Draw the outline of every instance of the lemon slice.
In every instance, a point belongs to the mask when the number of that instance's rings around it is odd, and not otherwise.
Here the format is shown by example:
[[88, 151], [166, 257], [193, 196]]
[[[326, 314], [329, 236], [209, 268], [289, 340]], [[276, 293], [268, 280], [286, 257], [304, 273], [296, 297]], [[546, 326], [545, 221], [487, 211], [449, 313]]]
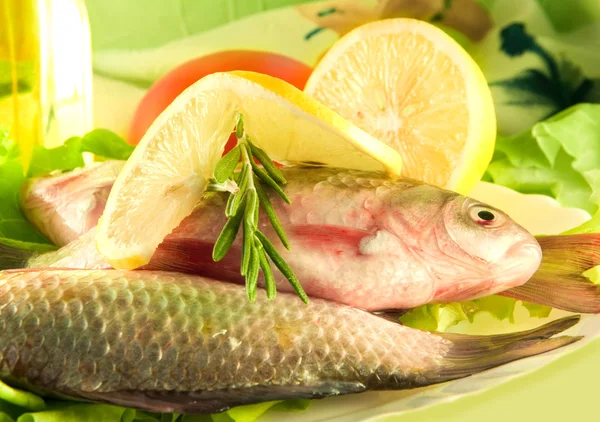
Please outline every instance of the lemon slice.
[[491, 93], [480, 69], [462, 47], [440, 29], [423, 21], [401, 18], [370, 23], [353, 30], [334, 44], [319, 63], [306, 84], [305, 92], [332, 109], [364, 130], [397, 150], [403, 158], [403, 175], [466, 194], [479, 181], [491, 159], [495, 143], [496, 123]]
[[305, 163], [386, 172], [399, 175], [401, 171], [401, 157], [395, 150], [375, 139], [286, 82], [264, 75], [248, 72], [233, 72], [208, 75], [184, 91], [153, 123], [125, 165], [114, 184], [96, 233], [97, 249], [115, 268], [132, 269], [148, 263], [160, 242], [190, 213], [201, 197], [219, 159], [239, 113], [243, 115], [245, 133], [275, 161], [291, 164]]

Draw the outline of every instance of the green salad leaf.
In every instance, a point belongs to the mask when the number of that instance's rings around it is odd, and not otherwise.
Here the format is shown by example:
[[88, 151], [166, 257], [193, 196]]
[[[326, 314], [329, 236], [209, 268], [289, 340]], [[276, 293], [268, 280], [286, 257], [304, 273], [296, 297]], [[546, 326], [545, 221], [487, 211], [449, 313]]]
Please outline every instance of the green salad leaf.
[[126, 420], [129, 421], [139, 420], [134, 417], [136, 411], [110, 405], [101, 404], [73, 403], [64, 402], [57, 405], [56, 408], [51, 408], [37, 412], [28, 412], [23, 414], [18, 417], [17, 422], [78, 422], [87, 421], [110, 422]]
[[494, 183], [500, 184], [524, 193], [538, 193], [552, 196], [563, 206], [581, 208], [593, 214], [597, 212], [600, 201], [600, 170], [597, 165], [600, 161], [600, 105], [582, 103], [569, 108], [545, 120], [535, 124], [529, 131], [510, 137], [500, 137], [497, 141], [495, 155], [487, 170], [487, 178]]
[[135, 148], [123, 140], [120, 136], [109, 130], [105, 129], [96, 129], [84, 135], [81, 139], [81, 148], [83, 152], [89, 152], [101, 157], [110, 159], [127, 160]]
[[36, 177], [45, 175], [56, 170], [65, 171], [84, 166], [85, 164], [82, 154], [81, 138], [74, 137], [65, 141], [63, 145], [58, 147], [49, 149], [39, 146], [35, 146], [32, 152], [32, 156], [28, 172], [28, 177]]
[[151, 413], [117, 406], [102, 404], [94, 404], [65, 401], [50, 400], [46, 401], [32, 393], [16, 389], [0, 382], [0, 422], [76, 422], [99, 421], [112, 422], [116, 421], [127, 422], [254, 422], [262, 415], [269, 410], [288, 411], [301, 411], [307, 409], [310, 404], [310, 400], [293, 400], [275, 401], [235, 407], [225, 412], [211, 415], [188, 415]]
[[86, 165], [82, 154], [86, 152], [92, 153], [99, 157], [110, 159], [125, 160], [130, 156], [134, 149], [134, 147], [128, 144], [118, 135], [106, 129], [96, 129], [86, 134], [82, 137], [72, 137], [68, 139], [60, 146], [55, 148], [49, 149], [39, 146], [34, 147], [28, 174], [29, 177], [42, 176], [56, 170], [66, 171]]
[[10, 246], [14, 246], [15, 242], [19, 242], [29, 250], [45, 250], [52, 249], [50, 242], [37, 232], [34, 228], [25, 218], [21, 212], [19, 204], [19, 194], [21, 186], [25, 180], [23, 167], [19, 160], [19, 153], [16, 143], [10, 139], [6, 130], [0, 130], [0, 243], [6, 244], [11, 241]]
[[[488, 313], [497, 320], [507, 320], [512, 323], [515, 323], [514, 314], [518, 300], [501, 296], [493, 295], [486, 297], [468, 301], [444, 304], [430, 304], [421, 306], [409, 311], [400, 317], [400, 321], [405, 325], [414, 328], [429, 331], [438, 331], [443, 332], [463, 321], [473, 322], [475, 317], [479, 313], [484, 312]], [[528, 310], [531, 317], [540, 318], [544, 318], [548, 316], [552, 308], [547, 306], [523, 302], [523, 306]]]
[[27, 410], [36, 411], [42, 410], [46, 408], [46, 404], [43, 399], [32, 393], [19, 390], [11, 387], [3, 383], [0, 383], [0, 399]]

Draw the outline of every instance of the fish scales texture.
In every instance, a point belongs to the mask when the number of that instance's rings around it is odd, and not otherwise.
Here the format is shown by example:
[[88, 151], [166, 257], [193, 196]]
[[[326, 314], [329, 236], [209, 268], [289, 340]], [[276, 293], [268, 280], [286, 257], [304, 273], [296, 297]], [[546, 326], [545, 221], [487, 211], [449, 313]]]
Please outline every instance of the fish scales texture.
[[579, 317], [567, 317], [526, 332], [492, 336], [469, 336], [457, 334], [435, 334], [408, 328], [362, 310], [321, 300], [312, 300], [307, 306], [291, 294], [282, 294], [270, 301], [261, 293], [254, 304], [247, 301], [243, 286], [182, 274], [164, 272], [103, 270], [0, 271], [0, 378], [9, 383], [28, 386], [47, 394], [116, 404], [163, 412], [216, 412], [235, 405], [288, 398], [314, 398], [359, 392], [371, 389], [401, 389], [422, 386], [462, 377], [514, 360], [548, 351], [578, 341], [577, 337], [551, 337], [577, 323]]
[[404, 327], [357, 309], [317, 300], [305, 305], [290, 295], [280, 295], [276, 301], [268, 301], [260, 296], [254, 304], [247, 302], [244, 289], [236, 285], [171, 273], [104, 271], [7, 272], [0, 273], [0, 341], [2, 364], [0, 373], [26, 379], [39, 386], [59, 391], [106, 392], [129, 390], [195, 391], [245, 388], [260, 384], [317, 386], [321, 382], [359, 383], [366, 388], [389, 385], [398, 387], [422, 384], [450, 348], [451, 343], [437, 336]]
[[[502, 212], [463, 196], [408, 179], [394, 179], [382, 174], [331, 168], [286, 168], [282, 170], [288, 182], [284, 189], [292, 201], [291, 205], [286, 204], [273, 192], [269, 193], [272, 203], [291, 244], [289, 252], [280, 243], [263, 212], [259, 224], [262, 231], [273, 240], [276, 247], [298, 277], [308, 295], [336, 301], [371, 310], [395, 308], [411, 308], [430, 302], [450, 302], [486, 296], [525, 283], [540, 265], [541, 251], [535, 239]], [[216, 264], [212, 259], [212, 248], [226, 220], [224, 211], [227, 194], [208, 194], [198, 206], [161, 244], [145, 269], [186, 272], [238, 283], [245, 282], [239, 273], [241, 235], [226, 257]], [[38, 256], [29, 262], [28, 267], [105, 268], [110, 267], [95, 248], [94, 233], [90, 232], [56, 252]], [[292, 291], [291, 286], [281, 274], [274, 272], [279, 291]], [[495, 213], [495, 221], [484, 221], [477, 216], [478, 209]]]

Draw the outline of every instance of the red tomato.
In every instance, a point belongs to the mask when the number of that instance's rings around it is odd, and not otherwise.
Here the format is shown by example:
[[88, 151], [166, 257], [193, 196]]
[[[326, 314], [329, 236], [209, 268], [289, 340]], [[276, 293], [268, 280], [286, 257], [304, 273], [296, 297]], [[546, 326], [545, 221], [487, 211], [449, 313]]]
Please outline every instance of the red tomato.
[[[312, 70], [309, 66], [294, 59], [274, 53], [254, 51], [232, 50], [212, 54], [194, 59], [179, 66], [162, 77], [152, 85], [139, 104], [132, 120], [128, 136], [128, 142], [134, 145], [138, 143], [157, 116], [183, 91], [194, 82], [211, 73], [239, 70], [252, 71], [267, 74], [284, 80], [302, 90]], [[226, 147], [227, 152], [235, 143], [235, 139], [230, 139]]]

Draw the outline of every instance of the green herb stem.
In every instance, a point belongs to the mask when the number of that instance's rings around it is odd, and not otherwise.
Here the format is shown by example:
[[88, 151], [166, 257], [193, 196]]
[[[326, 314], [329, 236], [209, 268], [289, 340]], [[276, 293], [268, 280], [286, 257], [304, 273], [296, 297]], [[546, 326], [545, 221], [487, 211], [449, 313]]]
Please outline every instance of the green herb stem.
[[[225, 213], [228, 219], [213, 249], [213, 259], [219, 262], [227, 253], [233, 244], [241, 226], [243, 231], [240, 273], [245, 277], [247, 294], [250, 301], [254, 302], [256, 298], [259, 272], [263, 273], [267, 298], [272, 300], [276, 295], [275, 279], [269, 263], [269, 258], [289, 281], [300, 298], [307, 304], [308, 299], [298, 280], [289, 266], [270, 241], [258, 228], [260, 208], [262, 207], [281, 242], [288, 250], [290, 246], [288, 239], [265, 190], [267, 187], [276, 192], [287, 204], [291, 203], [282, 187], [286, 182], [282, 173], [264, 151], [252, 143], [245, 134], [243, 117], [239, 114], [235, 131], [239, 143], [231, 151], [223, 156], [216, 166], [214, 174], [209, 186], [210, 191], [223, 191], [229, 193]], [[236, 174], [235, 169], [241, 160], [241, 171]], [[255, 163], [255, 158], [261, 163], [262, 167]]]

